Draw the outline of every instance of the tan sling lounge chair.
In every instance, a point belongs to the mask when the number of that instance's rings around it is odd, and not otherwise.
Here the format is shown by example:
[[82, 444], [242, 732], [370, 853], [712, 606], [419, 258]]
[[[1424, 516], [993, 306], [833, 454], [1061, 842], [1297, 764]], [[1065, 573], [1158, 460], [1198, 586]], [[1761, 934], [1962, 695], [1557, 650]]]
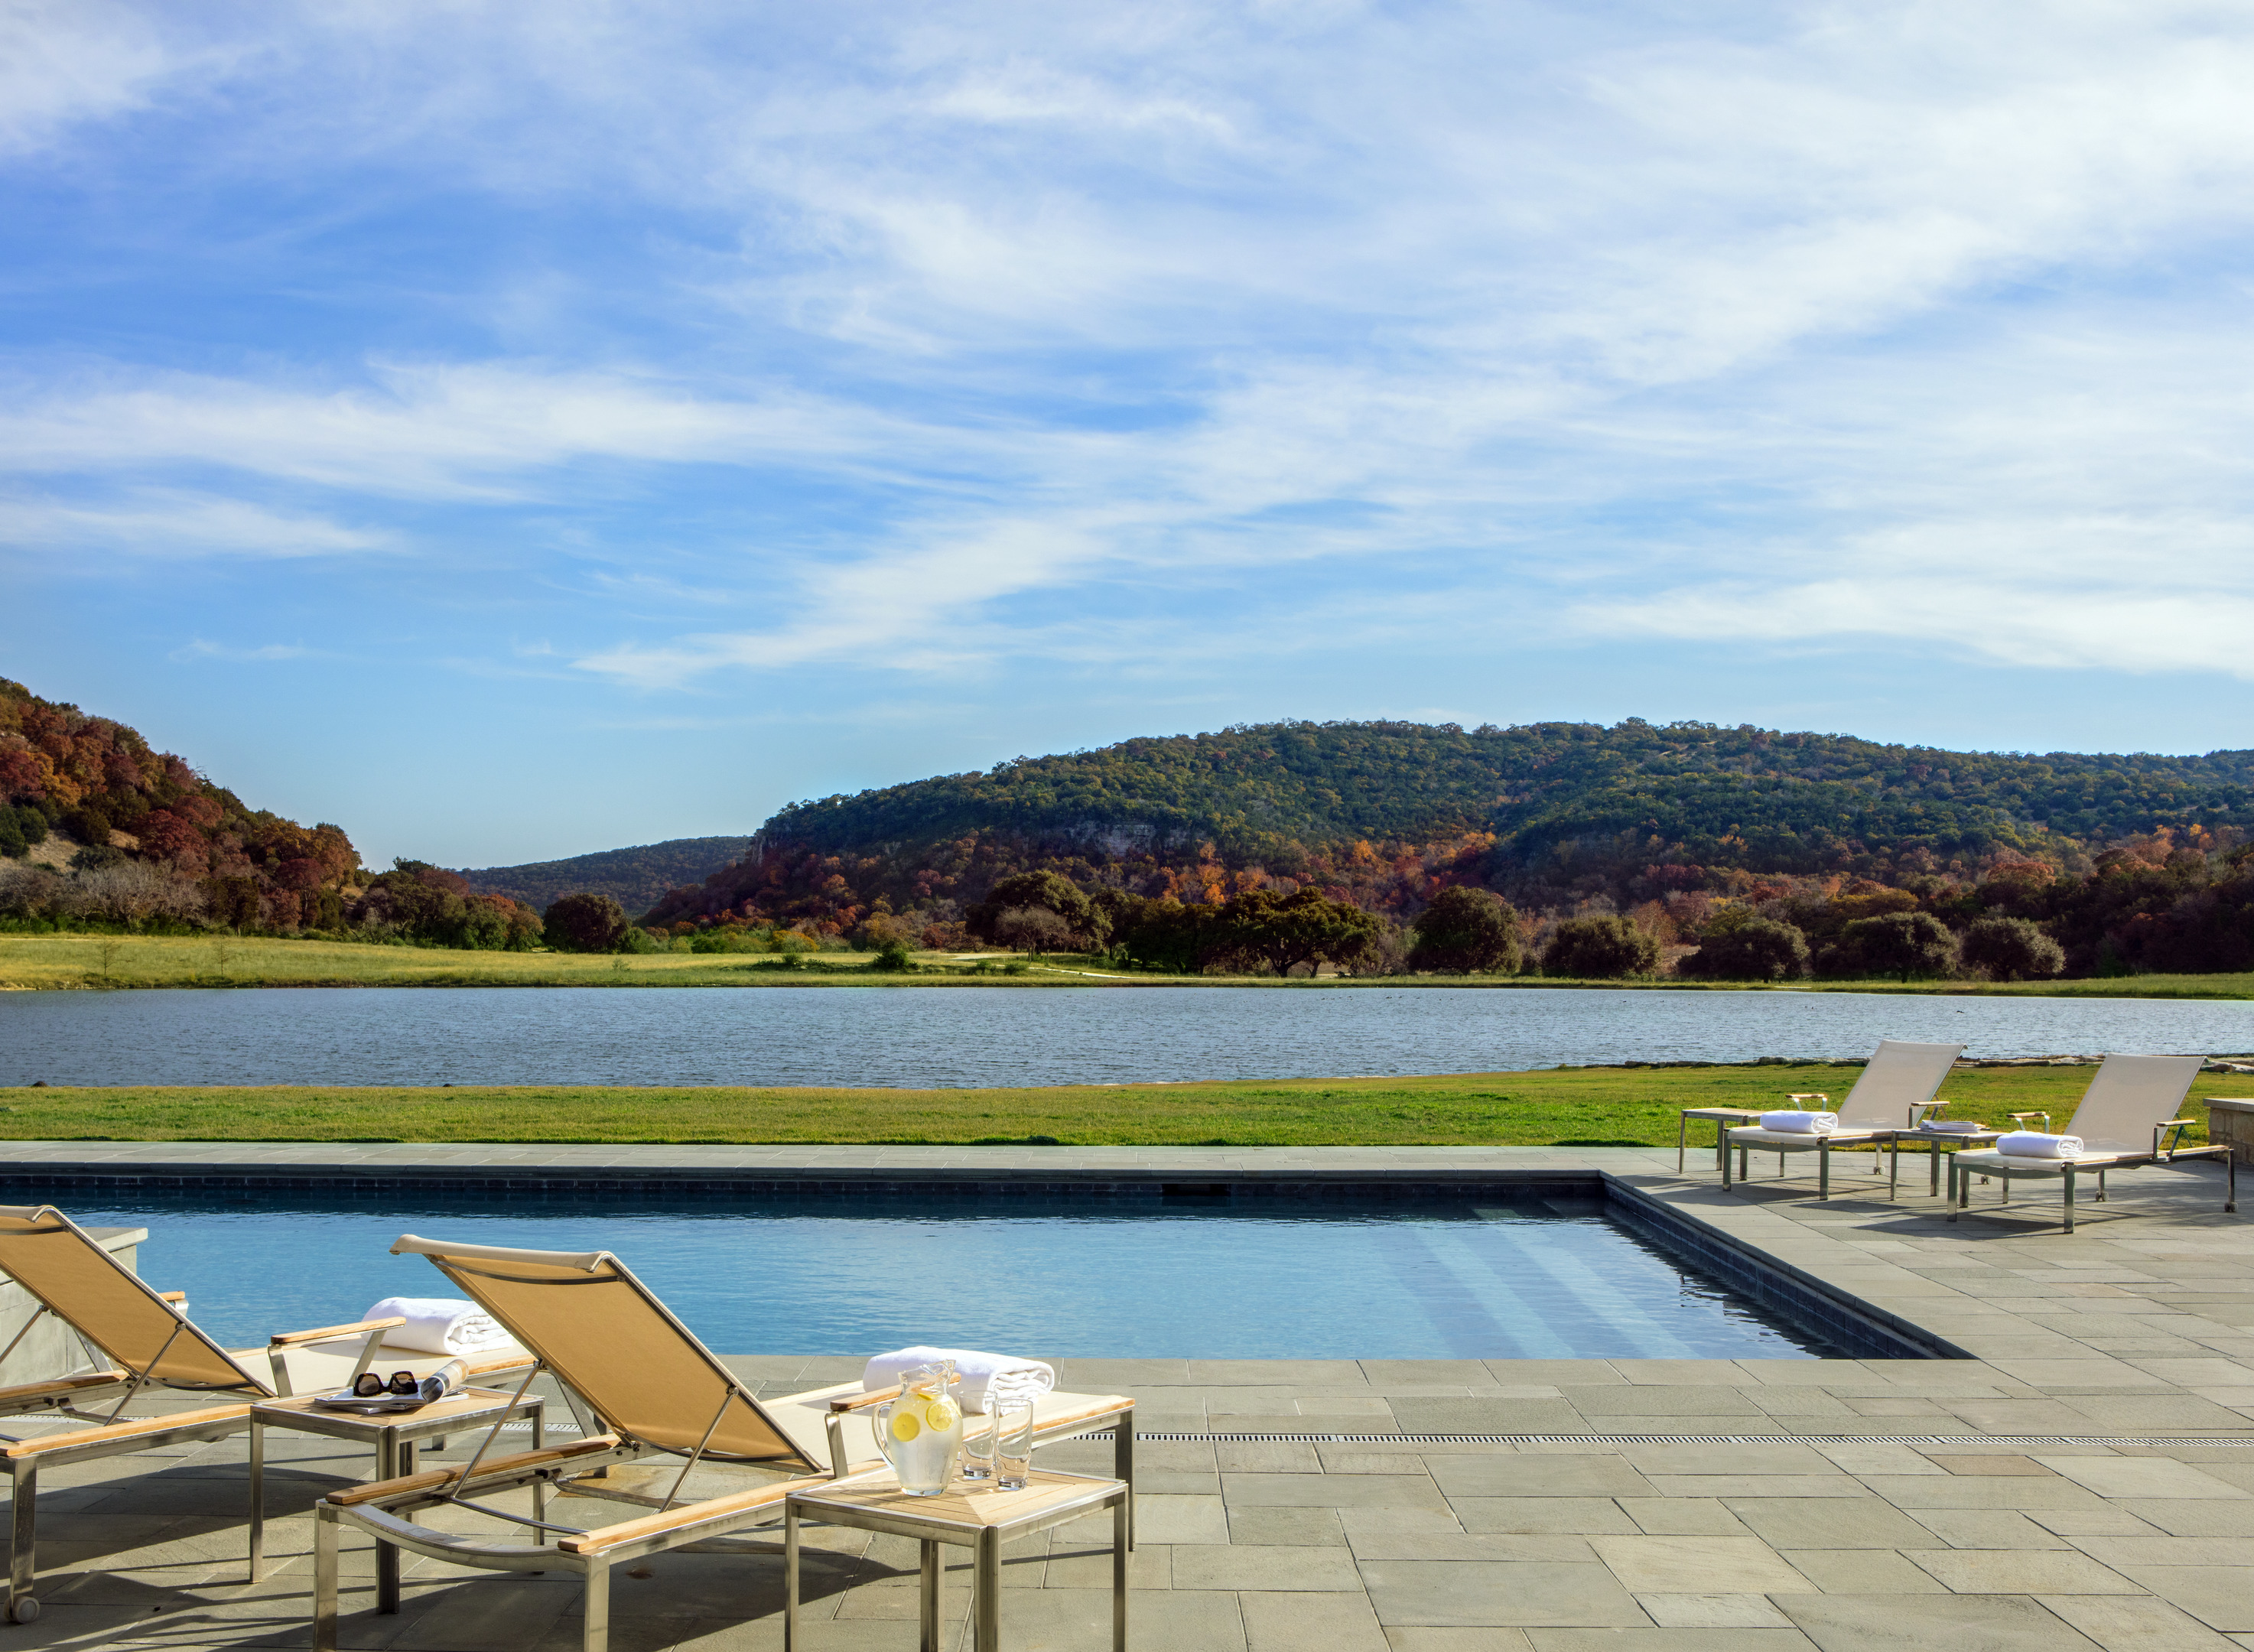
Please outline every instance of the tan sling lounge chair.
[[2075, 1191], [2079, 1172], [2096, 1171], [2099, 1201], [2106, 1200], [2105, 1172], [2113, 1168], [2220, 1157], [2225, 1165], [2225, 1213], [2236, 1213], [2236, 1159], [2229, 1143], [2191, 1147], [2163, 1145], [2172, 1130], [2178, 1144], [2192, 1120], [2177, 1116], [2204, 1062], [2202, 1057], [2108, 1054], [2092, 1081], [2063, 1134], [2082, 1138], [2084, 1152], [2076, 1158], [2020, 1157], [1989, 1149], [1959, 1152], [1953, 1168], [1956, 1194], [1949, 1214], [1951, 1222], [1969, 1203], [1971, 1176], [1992, 1177], [2002, 1180], [2006, 1201], [2012, 1179], [2058, 1177], [2063, 1182], [2063, 1230], [2070, 1235], [2075, 1229]]
[[[1936, 1097], [1964, 1046], [1882, 1040], [1844, 1101], [1838, 1107], [1838, 1130], [1829, 1135], [1768, 1130], [1756, 1125], [1729, 1129], [1727, 1143], [1739, 1152], [1739, 1179], [1743, 1180], [1749, 1150], [1776, 1151], [1782, 1175], [1784, 1153], [1811, 1151], [1818, 1152], [1819, 1199], [1829, 1199], [1830, 1152], [1836, 1145], [1880, 1145], [1898, 1131], [1914, 1127]], [[1723, 1186], [1732, 1185], [1727, 1152], [1724, 1152]], [[1876, 1153], [1872, 1157], [1872, 1174], [1881, 1173]]]
[[[334, 1652], [339, 1630], [339, 1537], [346, 1524], [416, 1555], [484, 1570], [579, 1573], [584, 1581], [583, 1652], [607, 1652], [610, 1570], [636, 1559], [779, 1521], [789, 1491], [884, 1466], [857, 1411], [884, 1396], [850, 1395], [817, 1405], [809, 1395], [764, 1404], [609, 1252], [564, 1253], [438, 1242], [405, 1236], [392, 1250], [426, 1256], [462, 1293], [476, 1300], [538, 1360], [533, 1372], [554, 1375], [586, 1432], [575, 1445], [487, 1460], [492, 1432], [466, 1464], [332, 1494], [316, 1507], [314, 1642], [317, 1652]], [[1131, 1398], [1083, 1396], [1078, 1415], [1052, 1406], [1046, 1431], [1052, 1437], [1116, 1424], [1123, 1464], [1131, 1464]], [[550, 1490], [638, 1504], [640, 1517], [589, 1530], [548, 1521], [546, 1494]], [[682, 1505], [677, 1498], [699, 1463], [732, 1465], [773, 1476], [746, 1490]], [[452, 1506], [532, 1530], [532, 1541], [465, 1535], [414, 1521], [416, 1512]], [[626, 1490], [594, 1471], [653, 1455], [682, 1460], [662, 1498]], [[490, 1505], [496, 1494], [529, 1488], [531, 1515]]]
[[[403, 1321], [387, 1320], [276, 1336], [268, 1350], [232, 1352], [219, 1346], [185, 1316], [181, 1293], [154, 1291], [60, 1210], [45, 1207], [0, 1207], [0, 1267], [40, 1305], [0, 1354], [0, 1366], [45, 1316], [53, 1314], [74, 1334], [88, 1354], [88, 1369], [60, 1379], [0, 1387], [0, 1415], [64, 1417], [89, 1426], [24, 1438], [0, 1436], [13, 1493], [7, 1616], [19, 1624], [36, 1618], [36, 1501], [39, 1470], [188, 1441], [215, 1441], [248, 1430], [251, 1402], [276, 1396], [295, 1356], [356, 1338], [361, 1345], [356, 1362], [335, 1361], [354, 1376], [374, 1358], [384, 1332]], [[150, 1388], [234, 1396], [215, 1406], [135, 1418], [125, 1414], [136, 1399]], [[260, 1354], [265, 1353], [272, 1376], [254, 1368]]]

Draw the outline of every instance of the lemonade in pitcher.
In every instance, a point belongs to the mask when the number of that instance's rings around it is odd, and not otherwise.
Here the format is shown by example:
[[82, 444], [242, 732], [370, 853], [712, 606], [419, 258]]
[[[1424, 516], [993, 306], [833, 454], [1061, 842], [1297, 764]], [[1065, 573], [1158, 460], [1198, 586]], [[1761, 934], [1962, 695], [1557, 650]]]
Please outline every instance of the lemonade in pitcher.
[[960, 1406], [947, 1392], [955, 1375], [952, 1361], [941, 1361], [904, 1373], [900, 1396], [877, 1408], [872, 1422], [879, 1447], [893, 1468], [903, 1490], [914, 1495], [936, 1495], [948, 1490], [955, 1476], [962, 1446], [963, 1428]]

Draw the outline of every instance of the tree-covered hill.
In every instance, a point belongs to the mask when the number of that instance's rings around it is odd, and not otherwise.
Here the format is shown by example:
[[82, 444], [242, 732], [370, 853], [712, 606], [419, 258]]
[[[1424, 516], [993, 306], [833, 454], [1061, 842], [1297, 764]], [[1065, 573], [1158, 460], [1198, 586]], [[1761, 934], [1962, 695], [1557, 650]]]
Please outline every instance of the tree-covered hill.
[[1889, 884], [2019, 856], [2070, 864], [2106, 844], [2164, 828], [2234, 832], [2254, 827], [2254, 751], [2194, 755], [1971, 752], [1883, 744], [1847, 736], [1632, 719], [1619, 724], [1549, 724], [1466, 731], [1452, 724], [1287, 723], [1149, 738], [791, 805], [768, 821], [742, 862], [658, 903], [652, 921], [710, 919], [727, 911], [844, 929], [878, 912], [947, 920], [1005, 875], [1033, 867], [1191, 901], [1280, 878], [1336, 889], [1367, 906], [1412, 912], [1447, 883], [1476, 881], [1543, 906], [1606, 893], [1622, 902], [1740, 875], [1848, 875]]
[[591, 892], [612, 896], [628, 912], [644, 912], [673, 886], [700, 880], [740, 857], [753, 841], [747, 836], [678, 839], [588, 854], [556, 861], [458, 871], [475, 892], [507, 895], [529, 906], [543, 909], [567, 892]]

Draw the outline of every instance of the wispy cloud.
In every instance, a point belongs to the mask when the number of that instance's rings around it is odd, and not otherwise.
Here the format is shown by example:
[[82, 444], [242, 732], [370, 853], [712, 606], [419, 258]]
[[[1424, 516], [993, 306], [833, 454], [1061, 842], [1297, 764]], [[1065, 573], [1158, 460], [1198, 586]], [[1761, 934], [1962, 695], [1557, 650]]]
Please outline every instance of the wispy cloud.
[[240, 499], [140, 487], [98, 505], [82, 505], [35, 498], [0, 499], [0, 543], [27, 547], [99, 547], [132, 556], [168, 559], [219, 556], [285, 559], [341, 556], [395, 547], [393, 536], [385, 532], [346, 525], [321, 516], [277, 511]]
[[301, 646], [272, 644], [248, 648], [229, 646], [199, 639], [172, 651], [167, 657], [176, 662], [185, 663], [200, 661], [216, 661], [232, 663], [265, 663], [315, 658], [318, 651]]

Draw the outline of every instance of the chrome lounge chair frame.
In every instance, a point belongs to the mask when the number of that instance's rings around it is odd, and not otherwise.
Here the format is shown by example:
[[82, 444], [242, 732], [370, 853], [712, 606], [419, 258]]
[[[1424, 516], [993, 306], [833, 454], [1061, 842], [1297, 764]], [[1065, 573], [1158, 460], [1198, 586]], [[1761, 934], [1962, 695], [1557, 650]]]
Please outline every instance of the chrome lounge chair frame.
[[[560, 1253], [434, 1242], [406, 1235], [393, 1251], [424, 1255], [465, 1294], [480, 1302], [539, 1362], [524, 1381], [545, 1370], [556, 1377], [586, 1434], [578, 1444], [486, 1461], [493, 1430], [467, 1464], [332, 1494], [316, 1507], [314, 1642], [318, 1652], [334, 1652], [339, 1634], [339, 1539], [347, 1525], [413, 1554], [478, 1569], [578, 1573], [584, 1588], [583, 1652], [608, 1652], [609, 1575], [617, 1564], [685, 1546], [745, 1550], [748, 1542], [718, 1543], [750, 1527], [778, 1522], [790, 1492], [883, 1469], [882, 1460], [848, 1462], [853, 1415], [884, 1395], [824, 1404], [811, 1438], [802, 1418], [795, 1436], [609, 1252]], [[546, 1494], [551, 1490], [628, 1503], [650, 1512], [592, 1530], [549, 1521]], [[411, 1516], [447, 1504], [533, 1529], [531, 1543], [460, 1535], [416, 1522]], [[781, 1477], [730, 1495], [678, 1504], [690, 1473], [700, 1462], [731, 1464]], [[655, 1454], [682, 1460], [663, 1498], [610, 1487], [592, 1472]], [[1075, 1421], [1074, 1433], [1116, 1419], [1125, 1438], [1132, 1400], [1113, 1396]], [[531, 1516], [490, 1506], [494, 1494], [530, 1488]]]
[[[183, 1292], [158, 1292], [117, 1261], [94, 1237], [52, 1206], [0, 1207], [0, 1266], [38, 1306], [0, 1355], [0, 1367], [43, 1319], [52, 1314], [68, 1329], [88, 1357], [86, 1374], [0, 1389], [0, 1415], [66, 1417], [90, 1426], [62, 1432], [0, 1438], [0, 1456], [12, 1484], [7, 1615], [10, 1622], [31, 1622], [39, 1613], [35, 1587], [38, 1485], [41, 1469], [194, 1441], [211, 1443], [248, 1430], [250, 1401], [276, 1396], [276, 1386], [245, 1363], [256, 1354], [223, 1349], [186, 1317]], [[364, 1342], [354, 1373], [368, 1368], [385, 1332], [403, 1321], [384, 1320], [276, 1336], [270, 1355], [279, 1380], [287, 1382], [286, 1349], [359, 1336]], [[247, 1396], [216, 1407], [137, 1418], [126, 1415], [135, 1401], [150, 1389]]]
[[[1915, 1127], [1922, 1115], [1934, 1107], [1936, 1096], [1964, 1049], [1963, 1046], [1882, 1040], [1838, 1110], [1839, 1130], [1827, 1135], [1768, 1130], [1757, 1125], [1729, 1129], [1726, 1139], [1739, 1155], [1739, 1179], [1744, 1179], [1747, 1154], [1752, 1150], [1774, 1151], [1779, 1154], [1780, 1176], [1786, 1153], [1813, 1151], [1818, 1154], [1818, 1198], [1830, 1198], [1830, 1158], [1834, 1146], [1878, 1146], [1889, 1142], [1896, 1132]], [[1732, 1181], [1726, 1150], [1723, 1155], [1723, 1186], [1727, 1188]], [[1872, 1175], [1885, 1173], [1873, 1153]]]
[[1969, 1205], [1973, 1175], [2001, 1180], [2006, 1202], [2012, 1179], [2060, 1179], [2062, 1183], [2062, 1231], [2070, 1236], [2076, 1229], [2076, 1184], [2080, 1172], [2096, 1172], [2098, 1202], [2107, 1201], [2106, 1171], [2111, 1169], [2221, 1158], [2225, 1167], [2225, 1214], [2236, 1214], [2236, 1155], [2230, 1143], [2182, 1147], [2181, 1134], [2194, 1121], [2178, 1115], [2204, 1062], [2203, 1057], [2108, 1054], [2094, 1076], [2064, 1134], [2082, 1138], [2085, 1150], [2078, 1158], [2040, 1158], [2004, 1154], [1992, 1149], [1959, 1152], [1952, 1165], [1953, 1193], [1948, 1218], [1952, 1223]]

